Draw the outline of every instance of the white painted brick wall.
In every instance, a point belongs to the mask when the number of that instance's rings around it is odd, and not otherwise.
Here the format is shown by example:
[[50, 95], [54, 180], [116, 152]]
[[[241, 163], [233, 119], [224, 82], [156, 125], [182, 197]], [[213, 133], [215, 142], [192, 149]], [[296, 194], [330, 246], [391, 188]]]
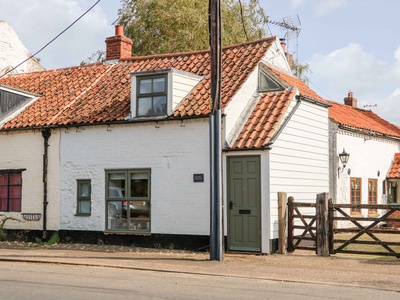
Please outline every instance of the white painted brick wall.
[[[43, 169], [43, 138], [40, 131], [21, 131], [19, 132], [11, 132], [7, 134], [0, 134], [0, 151], [1, 155], [0, 164], [0, 169], [26, 169], [22, 174], [22, 213], [43, 213], [43, 183], [42, 179]], [[56, 133], [51, 136], [49, 141], [50, 147], [48, 148], [49, 154], [48, 200], [47, 215], [47, 230], [57, 230], [58, 226], [59, 206], [58, 207], [59, 191], [59, 176], [58, 157], [59, 135]], [[43, 225], [43, 214], [40, 221], [25, 221], [22, 223], [7, 221], [6, 228], [13, 229], [32, 229], [41, 230]], [[13, 212], [0, 212], [1, 213], [23, 220], [21, 213]]]
[[[70, 129], [68, 133], [63, 131], [61, 139], [61, 219], [60, 229], [71, 230], [94, 230], [103, 231], [105, 227], [105, 170], [123, 168], [151, 168], [151, 233], [169, 234], [198, 234], [205, 235], [209, 234], [209, 155], [208, 132], [208, 118], [190, 121], [178, 122], [155, 122], [131, 125], [111, 126], [108, 132], [106, 126], [87, 127], [79, 132]], [[92, 211], [90, 217], [76, 216], [76, 179], [92, 179]], [[194, 173], [204, 173], [204, 183], [193, 183], [193, 177]]]

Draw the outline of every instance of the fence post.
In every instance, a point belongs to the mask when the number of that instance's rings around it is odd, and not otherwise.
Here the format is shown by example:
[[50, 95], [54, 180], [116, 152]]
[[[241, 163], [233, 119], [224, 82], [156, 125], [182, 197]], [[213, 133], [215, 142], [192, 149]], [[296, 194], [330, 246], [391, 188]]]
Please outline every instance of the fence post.
[[294, 209], [293, 202], [294, 204], [294, 199], [291, 195], [288, 199], [288, 223], [287, 242], [287, 251], [291, 253], [292, 252], [295, 250], [293, 242], [294, 230]]
[[329, 218], [328, 225], [329, 226], [328, 233], [329, 252], [329, 254], [334, 254], [334, 227], [333, 229], [334, 223], [334, 213], [333, 200], [330, 198], [328, 201], [328, 220]]
[[278, 218], [279, 230], [278, 249], [278, 253], [281, 254], [286, 254], [287, 252], [287, 235], [286, 231], [287, 227], [286, 209], [287, 205], [286, 201], [287, 197], [287, 193], [283, 192], [278, 192]]
[[324, 256], [329, 256], [328, 236], [328, 232], [329, 228], [328, 223], [328, 193], [322, 193], [317, 195], [316, 204], [316, 249], [317, 255]]

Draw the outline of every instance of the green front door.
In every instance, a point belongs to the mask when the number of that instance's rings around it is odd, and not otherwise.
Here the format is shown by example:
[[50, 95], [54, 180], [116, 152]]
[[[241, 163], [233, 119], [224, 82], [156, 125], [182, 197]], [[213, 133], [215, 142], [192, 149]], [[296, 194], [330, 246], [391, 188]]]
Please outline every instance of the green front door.
[[241, 156], [239, 157], [228, 157], [228, 193], [227, 197], [228, 213], [228, 249], [232, 251], [244, 251], [261, 252], [261, 212], [260, 207], [261, 203], [260, 190], [260, 156]]

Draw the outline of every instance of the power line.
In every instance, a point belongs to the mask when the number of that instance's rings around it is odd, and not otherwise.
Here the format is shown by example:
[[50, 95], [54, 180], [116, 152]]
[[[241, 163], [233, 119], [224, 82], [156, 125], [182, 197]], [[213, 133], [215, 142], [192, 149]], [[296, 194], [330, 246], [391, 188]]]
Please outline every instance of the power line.
[[4, 77], [6, 75], [10, 73], [23, 64], [34, 57], [35, 56], [42, 51], [59, 37], [65, 32], [69, 29], [83, 17], [98, 4], [101, 0], [99, 0], [95, 3], [79, 17], [72, 23], [60, 33], [44, 46], [39, 50], [23, 61], [16, 66], [6, 72], [2, 75], [1, 74], [0, 79]]

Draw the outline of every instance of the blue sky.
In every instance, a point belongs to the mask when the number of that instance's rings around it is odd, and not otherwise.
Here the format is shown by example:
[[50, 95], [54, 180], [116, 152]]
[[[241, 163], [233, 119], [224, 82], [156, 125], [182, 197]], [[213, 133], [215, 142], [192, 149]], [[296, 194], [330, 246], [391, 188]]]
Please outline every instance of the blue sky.
[[[400, 30], [396, 25], [397, 15], [400, 8], [400, 1], [396, 0], [375, 1], [371, 0], [259, 0], [271, 20], [280, 21], [286, 17], [299, 16], [301, 23], [297, 26], [301, 29], [298, 41], [299, 47], [295, 47], [296, 43], [295, 39], [289, 40], [289, 51], [299, 56], [300, 63], [309, 63], [312, 73], [307, 75], [310, 79], [310, 87], [325, 98], [341, 102], [351, 89], [358, 101], [358, 107], [370, 109], [394, 124], [400, 125]], [[6, 20], [14, 29], [26, 47], [33, 53], [37, 51], [64, 29], [97, 0], [0, 0], [0, 20]], [[102, 0], [94, 9], [44, 51], [37, 55], [44, 66], [49, 69], [77, 65], [97, 50], [105, 48], [104, 38], [114, 35], [114, 23], [120, 4], [119, 0]], [[286, 32], [278, 27], [270, 25], [271, 34], [283, 37]]]

